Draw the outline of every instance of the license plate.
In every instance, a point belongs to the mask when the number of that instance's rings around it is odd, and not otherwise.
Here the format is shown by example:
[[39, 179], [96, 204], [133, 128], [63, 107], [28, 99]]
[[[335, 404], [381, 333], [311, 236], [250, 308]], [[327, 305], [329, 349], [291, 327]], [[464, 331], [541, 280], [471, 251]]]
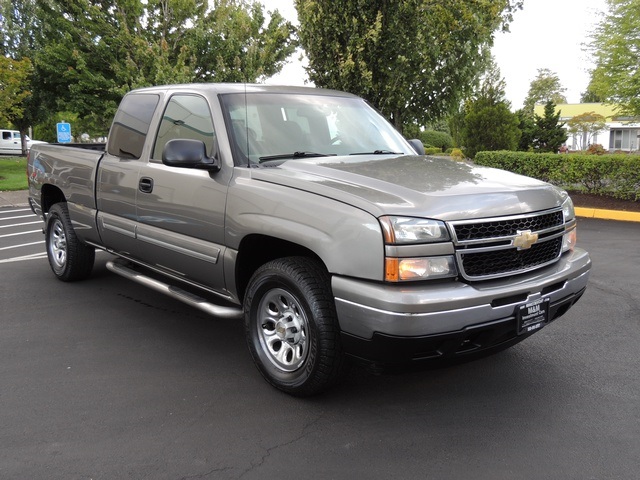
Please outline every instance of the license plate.
[[540, 329], [548, 322], [549, 312], [549, 308], [550, 298], [543, 298], [522, 305], [516, 308], [517, 332], [520, 335], [533, 332]]

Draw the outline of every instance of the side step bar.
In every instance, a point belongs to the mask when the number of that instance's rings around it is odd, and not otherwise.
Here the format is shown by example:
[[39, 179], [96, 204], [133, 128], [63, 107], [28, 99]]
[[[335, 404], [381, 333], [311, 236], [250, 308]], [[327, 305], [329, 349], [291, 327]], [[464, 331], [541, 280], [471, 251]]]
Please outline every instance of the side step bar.
[[189, 305], [216, 317], [232, 319], [240, 319], [243, 315], [243, 310], [239, 307], [227, 307], [214, 304], [198, 296], [174, 286], [167, 284], [138, 272], [117, 261], [109, 261], [105, 264], [109, 270], [130, 280], [134, 281]]

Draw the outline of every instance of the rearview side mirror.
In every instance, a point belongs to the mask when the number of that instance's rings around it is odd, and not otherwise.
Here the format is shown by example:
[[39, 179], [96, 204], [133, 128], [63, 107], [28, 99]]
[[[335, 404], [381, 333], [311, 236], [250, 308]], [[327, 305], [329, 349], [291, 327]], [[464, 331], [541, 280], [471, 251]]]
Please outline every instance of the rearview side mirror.
[[202, 141], [190, 139], [174, 139], [167, 142], [163, 148], [162, 159], [163, 164], [174, 167], [187, 168], [203, 169], [216, 172], [220, 170], [220, 163], [215, 153], [216, 148], [214, 144], [214, 155], [210, 159], [206, 154], [206, 145]]
[[413, 147], [414, 151], [419, 155], [425, 155], [425, 151], [424, 146], [421, 140], [417, 139], [410, 139], [412, 140], [408, 140], [409, 144]]

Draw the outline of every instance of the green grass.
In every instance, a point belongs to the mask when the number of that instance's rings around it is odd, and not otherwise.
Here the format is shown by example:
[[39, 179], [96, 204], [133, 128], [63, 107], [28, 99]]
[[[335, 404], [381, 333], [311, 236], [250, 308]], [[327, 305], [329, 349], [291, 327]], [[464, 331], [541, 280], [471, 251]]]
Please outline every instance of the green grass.
[[26, 167], [27, 161], [25, 157], [0, 157], [0, 191], [7, 191], [26, 190], [28, 187], [26, 172]]

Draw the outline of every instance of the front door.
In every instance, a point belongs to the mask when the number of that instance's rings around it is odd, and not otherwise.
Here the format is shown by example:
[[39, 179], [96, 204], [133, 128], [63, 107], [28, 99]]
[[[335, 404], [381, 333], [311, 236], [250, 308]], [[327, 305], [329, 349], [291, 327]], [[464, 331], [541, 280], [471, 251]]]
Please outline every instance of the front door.
[[137, 238], [139, 257], [147, 264], [190, 282], [222, 292], [224, 285], [222, 256], [224, 252], [224, 218], [228, 178], [223, 171], [214, 173], [203, 170], [165, 166], [162, 162], [162, 152], [165, 144], [171, 139], [192, 139], [201, 140], [205, 143], [208, 157], [214, 155], [215, 132], [208, 102], [202, 96], [187, 94], [175, 94], [170, 99], [161, 119], [149, 162], [142, 166], [139, 173], [137, 200]]

